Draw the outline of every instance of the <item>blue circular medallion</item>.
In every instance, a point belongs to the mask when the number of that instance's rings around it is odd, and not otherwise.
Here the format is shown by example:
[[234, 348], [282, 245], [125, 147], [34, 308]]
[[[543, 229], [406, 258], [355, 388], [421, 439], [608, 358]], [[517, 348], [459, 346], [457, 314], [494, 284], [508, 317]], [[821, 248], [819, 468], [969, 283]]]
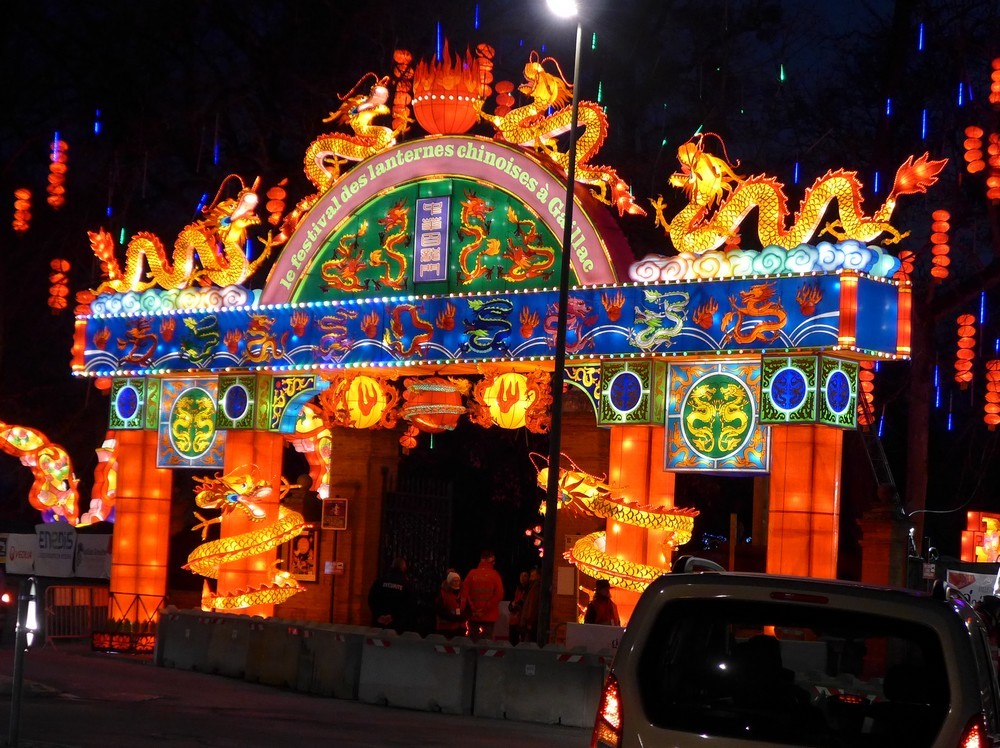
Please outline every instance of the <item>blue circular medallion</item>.
[[115, 405], [115, 410], [117, 415], [121, 420], [126, 421], [134, 417], [138, 411], [139, 407], [139, 394], [135, 387], [131, 385], [126, 385], [116, 394]]
[[231, 421], [238, 421], [244, 417], [249, 409], [250, 401], [249, 394], [245, 386], [241, 384], [235, 384], [226, 391], [222, 404], [224, 415]]
[[836, 370], [829, 375], [826, 384], [826, 397], [829, 408], [834, 414], [839, 415], [843, 414], [849, 407], [851, 399], [851, 389], [850, 382], [846, 374], [840, 370]]
[[786, 367], [776, 373], [770, 384], [770, 397], [777, 408], [787, 411], [793, 411], [800, 407], [806, 398], [807, 390], [807, 383], [804, 374], [796, 368]]
[[614, 409], [620, 413], [629, 413], [637, 407], [642, 397], [642, 384], [639, 378], [633, 373], [626, 370], [616, 375], [609, 384], [608, 395], [610, 402]]

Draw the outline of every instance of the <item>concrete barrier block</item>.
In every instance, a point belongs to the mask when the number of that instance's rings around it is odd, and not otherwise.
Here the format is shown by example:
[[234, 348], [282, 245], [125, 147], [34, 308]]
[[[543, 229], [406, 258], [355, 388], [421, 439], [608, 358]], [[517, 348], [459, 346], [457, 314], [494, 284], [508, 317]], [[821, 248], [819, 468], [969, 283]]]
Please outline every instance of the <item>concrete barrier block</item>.
[[363, 647], [370, 630], [366, 628], [342, 625], [318, 624], [306, 629], [302, 639], [296, 689], [302, 692], [348, 700], [357, 700]]
[[418, 634], [406, 633], [397, 636], [384, 631], [382, 635], [374, 633], [365, 638], [358, 689], [358, 700], [365, 703], [455, 714], [471, 714], [475, 679], [475, 650], [467, 640], [448, 639], [435, 635], [422, 639]]
[[177, 610], [162, 616], [157, 629], [157, 641], [153, 648], [159, 650], [154, 656], [154, 660], [166, 667], [207, 672], [207, 663], [208, 651], [214, 625], [214, 617], [200, 611], [188, 610]]
[[286, 688], [295, 688], [298, 682], [299, 655], [304, 627], [301, 623], [277, 619], [262, 619], [250, 623], [246, 667], [244, 677], [246, 681]]
[[246, 670], [251, 621], [262, 619], [232, 614], [217, 614], [210, 636], [206, 667], [209, 672], [233, 678], [244, 678]]
[[480, 648], [478, 654], [473, 715], [549, 724], [561, 724], [580, 727], [591, 727], [599, 700], [608, 658], [576, 650], [568, 650], [560, 645], [551, 645], [541, 648], [531, 643], [524, 643], [504, 650], [498, 647]]

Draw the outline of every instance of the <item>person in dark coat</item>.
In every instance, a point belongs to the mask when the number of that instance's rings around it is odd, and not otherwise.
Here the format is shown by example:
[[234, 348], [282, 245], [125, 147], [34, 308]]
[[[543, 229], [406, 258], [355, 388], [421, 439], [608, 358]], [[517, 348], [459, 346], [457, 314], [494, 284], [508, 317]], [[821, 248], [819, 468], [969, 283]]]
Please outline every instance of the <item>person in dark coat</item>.
[[609, 580], [599, 578], [596, 583], [596, 592], [586, 608], [584, 622], [590, 624], [621, 626], [620, 619], [617, 607], [611, 597]]
[[529, 574], [529, 585], [525, 595], [520, 617], [520, 641], [537, 643], [539, 636], [539, 620], [541, 593], [541, 582], [540, 571], [536, 568], [532, 568]]
[[464, 611], [464, 601], [461, 595], [462, 583], [460, 575], [455, 570], [450, 570], [442, 584], [435, 603], [436, 633], [447, 637], [466, 636], [466, 623]]
[[373, 626], [393, 629], [400, 633], [407, 630], [412, 630], [416, 603], [416, 591], [406, 574], [407, 564], [405, 558], [396, 558], [388, 572], [376, 579], [369, 591], [368, 603], [372, 613]]

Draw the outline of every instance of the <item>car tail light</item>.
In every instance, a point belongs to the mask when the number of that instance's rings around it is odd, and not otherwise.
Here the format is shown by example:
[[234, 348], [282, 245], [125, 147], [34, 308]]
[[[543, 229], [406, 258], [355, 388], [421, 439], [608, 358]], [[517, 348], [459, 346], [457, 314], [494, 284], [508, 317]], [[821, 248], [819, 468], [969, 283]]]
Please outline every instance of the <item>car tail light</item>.
[[591, 748], [617, 748], [621, 743], [623, 719], [619, 685], [614, 675], [609, 675], [605, 683], [601, 696], [597, 712], [591, 743]]
[[972, 718], [966, 727], [957, 748], [985, 748], [989, 745], [984, 715], [980, 714]]

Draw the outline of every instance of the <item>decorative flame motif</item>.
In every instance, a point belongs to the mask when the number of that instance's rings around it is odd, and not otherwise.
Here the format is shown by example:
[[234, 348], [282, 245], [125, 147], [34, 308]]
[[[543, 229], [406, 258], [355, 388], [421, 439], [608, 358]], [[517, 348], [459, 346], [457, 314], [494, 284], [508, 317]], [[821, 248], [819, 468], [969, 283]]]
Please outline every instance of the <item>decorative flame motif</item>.
[[519, 318], [521, 325], [520, 332], [525, 339], [532, 337], [536, 328], [540, 321], [540, 317], [537, 312], [525, 307], [521, 310]]
[[[647, 506], [613, 498], [613, 489], [602, 480], [584, 471], [563, 455], [569, 464], [567, 468], [560, 467], [559, 484], [562, 507], [645, 529], [664, 531], [667, 556], [672, 549], [689, 541], [693, 531], [694, 517], [699, 514], [698, 510]], [[589, 575], [599, 579], [608, 579], [614, 586], [639, 593], [668, 569], [632, 562], [605, 553], [605, 532], [597, 532], [582, 538], [564, 556]], [[547, 485], [549, 468], [545, 457], [533, 452], [531, 458], [537, 470], [537, 484], [544, 489]]]
[[822, 300], [823, 295], [818, 283], [804, 283], [800, 288], [796, 296], [796, 300], [799, 304], [801, 313], [806, 316], [810, 316], [815, 313], [817, 304]]
[[603, 292], [601, 296], [602, 305], [608, 315], [609, 321], [616, 322], [620, 319], [621, 314], [621, 310], [625, 302], [625, 298], [621, 291], [617, 291], [613, 296]]
[[699, 326], [706, 330], [713, 326], [713, 315], [718, 311], [719, 305], [717, 301], [714, 297], [710, 297], [704, 304], [698, 306], [692, 315], [692, 321]]
[[438, 313], [434, 324], [441, 330], [450, 331], [454, 329], [455, 325], [455, 318], [456, 308], [454, 304], [448, 302], [444, 310]]

